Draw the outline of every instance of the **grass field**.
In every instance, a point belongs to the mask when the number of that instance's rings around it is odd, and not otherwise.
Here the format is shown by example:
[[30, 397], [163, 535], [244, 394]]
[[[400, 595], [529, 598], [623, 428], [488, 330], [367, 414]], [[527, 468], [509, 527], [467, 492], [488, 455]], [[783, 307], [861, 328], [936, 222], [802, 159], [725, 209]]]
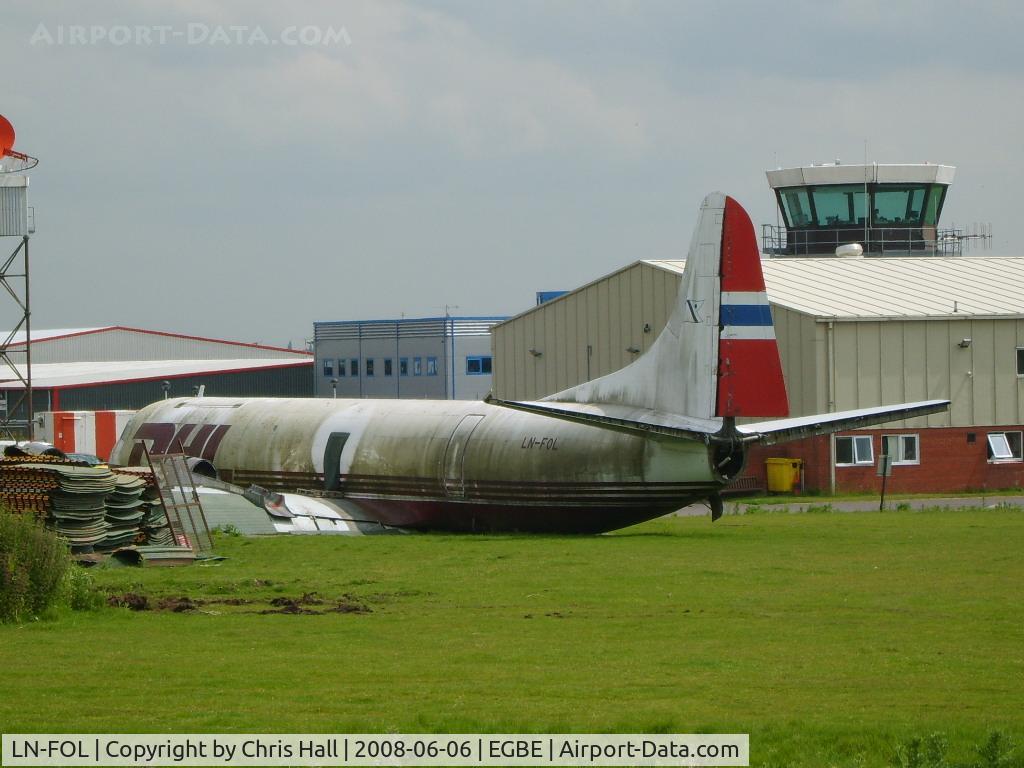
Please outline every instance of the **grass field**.
[[[0, 626], [0, 729], [4, 732], [750, 732], [752, 766], [888, 766], [898, 745], [939, 732], [949, 741], [949, 760], [971, 765], [976, 746], [997, 729], [1020, 744], [1024, 739], [1024, 513], [1016, 508], [960, 511], [728, 516], [712, 526], [707, 518], [663, 519], [614, 534], [594, 537], [479, 536], [279, 537], [260, 540], [219, 536], [221, 563], [177, 569], [100, 569], [93, 574], [105, 592], [206, 600], [193, 611], [107, 609], [82, 613], [68, 612], [24, 626]], [[307, 610], [368, 608], [364, 611], [266, 615], [271, 599], [312, 593]]]

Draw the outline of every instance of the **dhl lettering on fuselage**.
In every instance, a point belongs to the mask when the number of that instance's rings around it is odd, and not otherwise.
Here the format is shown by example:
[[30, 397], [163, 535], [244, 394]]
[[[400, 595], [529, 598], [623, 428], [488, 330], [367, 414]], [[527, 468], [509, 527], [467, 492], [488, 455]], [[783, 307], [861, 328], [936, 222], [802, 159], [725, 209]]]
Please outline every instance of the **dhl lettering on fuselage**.
[[212, 462], [217, 449], [231, 425], [195, 424], [191, 423], [147, 422], [140, 426], [132, 438], [133, 445], [128, 464], [135, 466], [143, 462], [144, 444], [148, 444], [148, 449], [151, 454], [164, 454], [179, 449], [187, 456], [205, 459]]

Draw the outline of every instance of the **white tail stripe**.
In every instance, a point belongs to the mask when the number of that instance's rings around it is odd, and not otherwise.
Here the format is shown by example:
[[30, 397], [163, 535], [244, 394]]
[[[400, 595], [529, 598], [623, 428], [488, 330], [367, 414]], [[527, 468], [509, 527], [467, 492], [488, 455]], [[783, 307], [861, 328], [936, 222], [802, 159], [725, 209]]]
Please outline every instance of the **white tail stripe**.
[[776, 338], [773, 326], [744, 326], [732, 325], [723, 327], [720, 336], [721, 339], [745, 340], [775, 340]]
[[721, 304], [726, 305], [768, 305], [769, 302], [765, 291], [755, 292], [723, 291], [721, 294]]

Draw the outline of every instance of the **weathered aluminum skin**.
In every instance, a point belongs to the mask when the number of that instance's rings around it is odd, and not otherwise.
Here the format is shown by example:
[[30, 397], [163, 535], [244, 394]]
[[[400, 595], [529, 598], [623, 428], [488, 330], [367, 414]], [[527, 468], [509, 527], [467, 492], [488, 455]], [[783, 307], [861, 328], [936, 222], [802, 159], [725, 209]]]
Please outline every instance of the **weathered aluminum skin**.
[[718, 491], [723, 482], [710, 467], [707, 446], [697, 441], [660, 441], [475, 402], [441, 401], [198, 398], [160, 401], [140, 411], [127, 427], [110, 460], [118, 465], [137, 462], [143, 440], [154, 453], [181, 447], [189, 454], [210, 459], [227, 481], [242, 485], [252, 483], [275, 489], [324, 489], [334, 469], [324, 465], [331, 434], [349, 434], [338, 460], [336, 490], [370, 518], [390, 525], [424, 529], [595, 532], [608, 530], [659, 516]]

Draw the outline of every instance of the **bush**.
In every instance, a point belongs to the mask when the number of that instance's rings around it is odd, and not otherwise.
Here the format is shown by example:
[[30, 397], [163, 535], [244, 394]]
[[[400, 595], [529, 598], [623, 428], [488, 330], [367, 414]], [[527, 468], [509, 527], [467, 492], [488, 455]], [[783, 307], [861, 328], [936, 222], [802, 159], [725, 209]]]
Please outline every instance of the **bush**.
[[69, 607], [75, 611], [88, 611], [97, 610], [106, 605], [105, 595], [100, 592], [94, 585], [92, 574], [84, 568], [79, 566], [72, 566], [67, 572], [64, 587], [64, 597]]
[[32, 516], [12, 513], [0, 507], [0, 622], [18, 621], [41, 614], [55, 602], [60, 595], [71, 560], [66, 543]]

